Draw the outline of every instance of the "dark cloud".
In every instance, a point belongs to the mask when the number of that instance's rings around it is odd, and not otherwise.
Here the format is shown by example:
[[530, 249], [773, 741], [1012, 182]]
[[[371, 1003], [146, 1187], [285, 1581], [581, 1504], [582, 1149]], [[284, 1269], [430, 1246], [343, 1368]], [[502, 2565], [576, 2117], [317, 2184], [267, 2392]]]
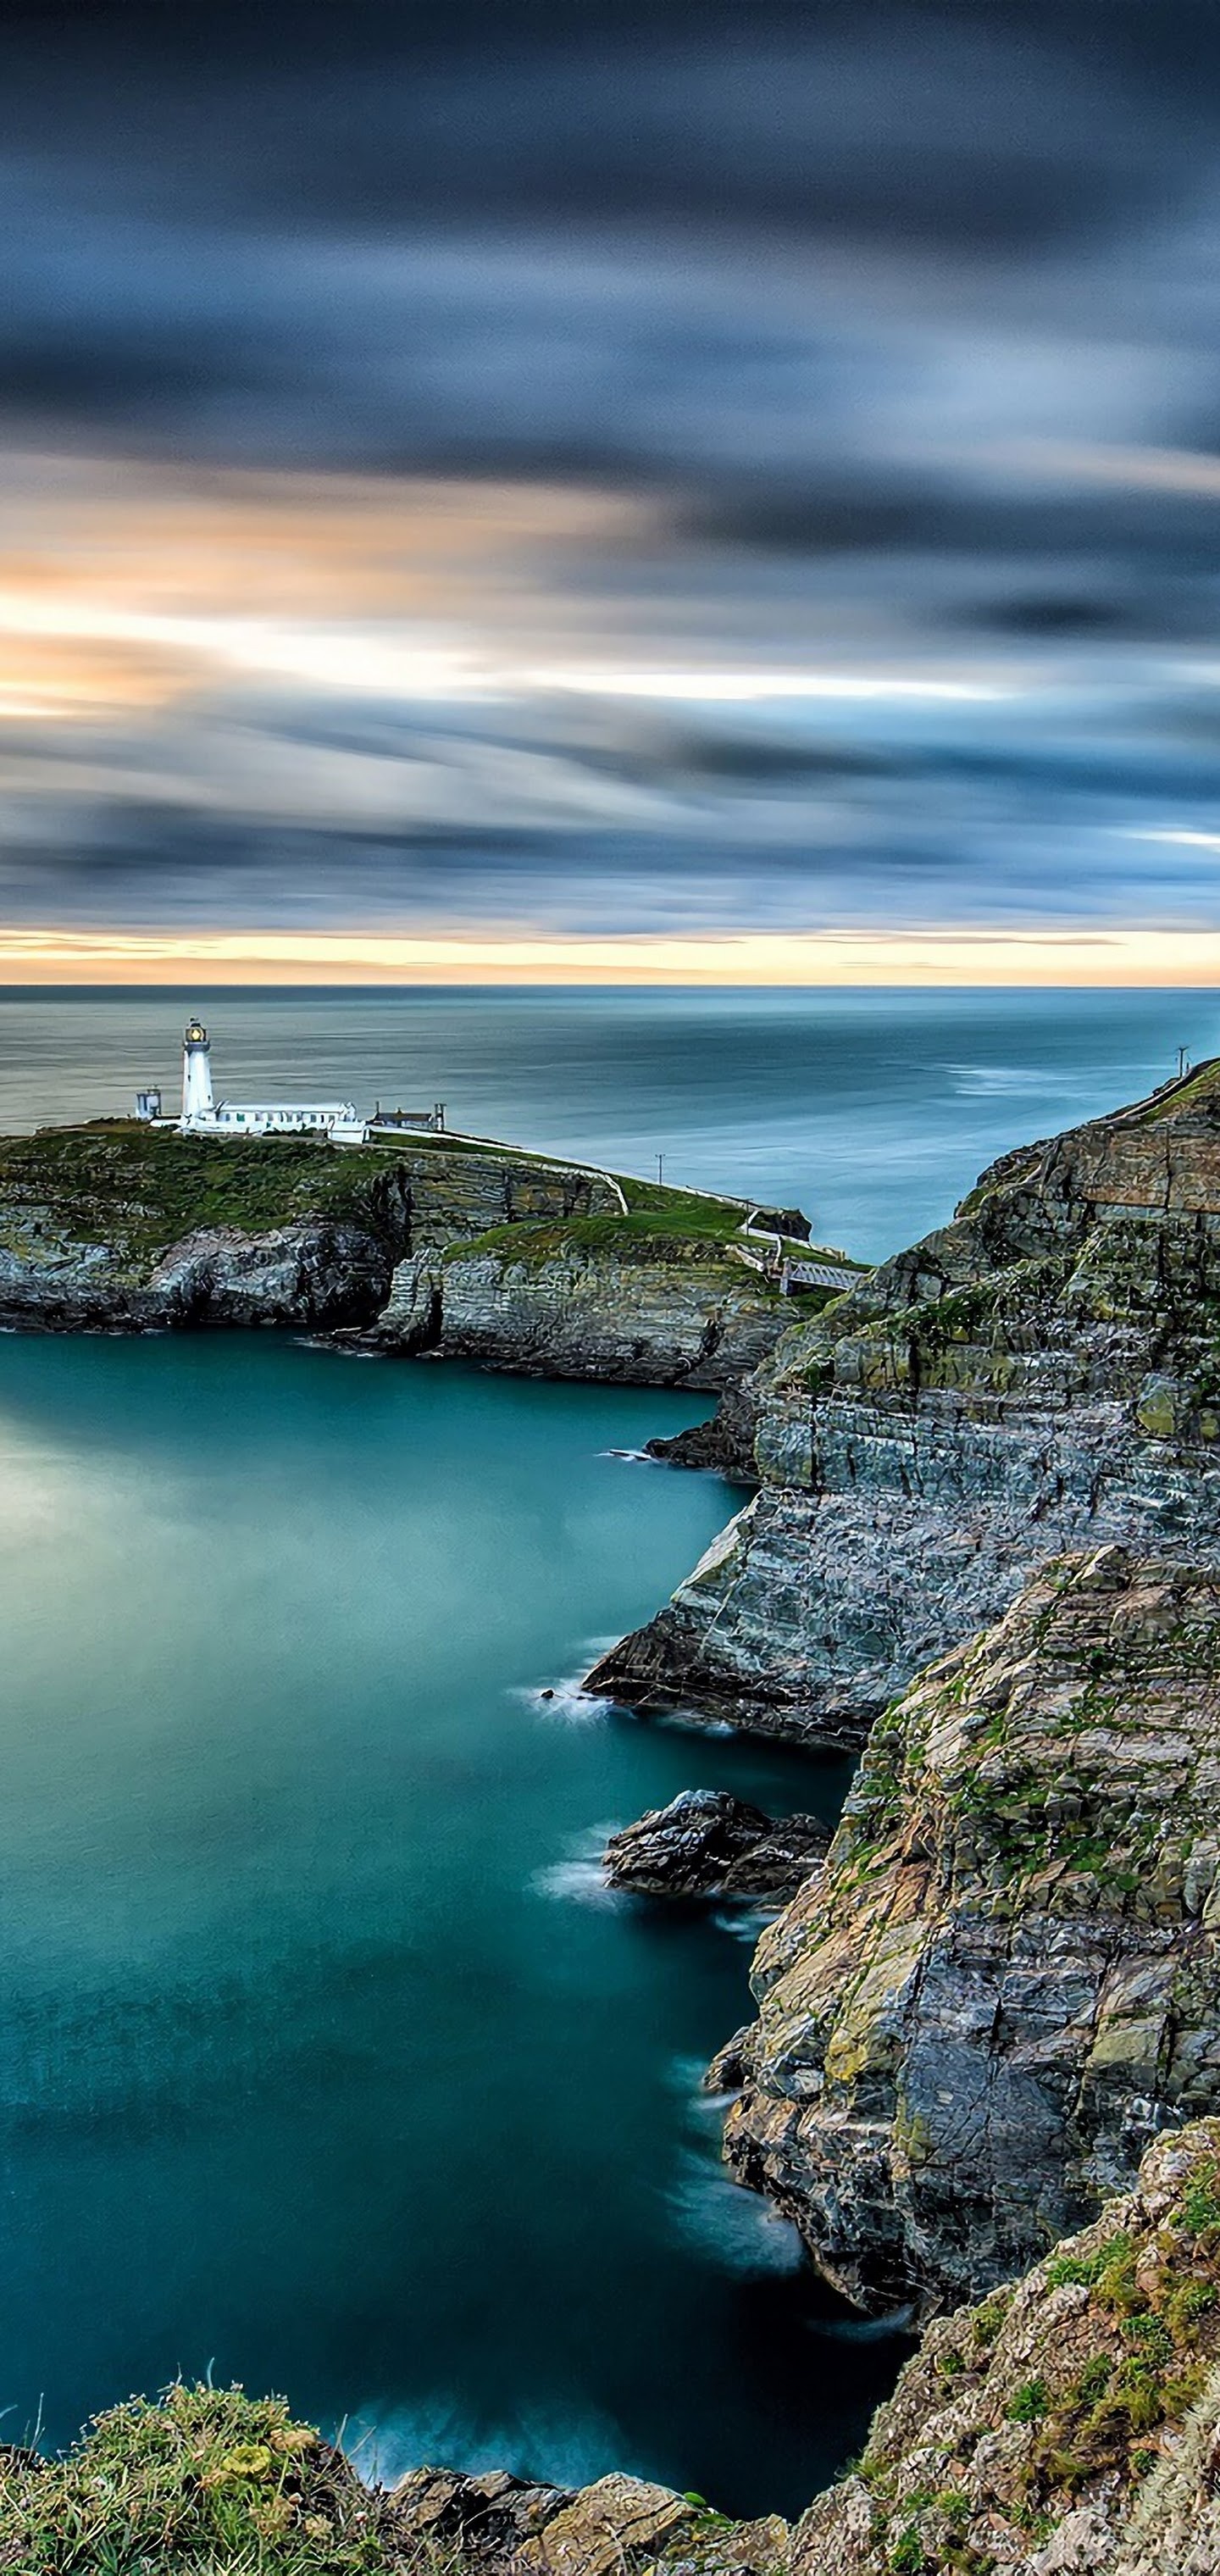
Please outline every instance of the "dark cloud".
[[[375, 689], [194, 677], [160, 709], [92, 729], [9, 725], [1, 883], [14, 910], [321, 920], [493, 915], [613, 928], [962, 916], [1204, 917], [1212, 898], [1205, 863], [1159, 833], [1204, 825], [1220, 784], [1203, 653], [1220, 620], [1220, 497], [1208, 462], [1220, 422], [1220, 25], [1214, 7], [1061, 0], [1061, 5], [732, 7], [539, 0], [232, 5], [32, 1], [0, 10], [0, 416], [13, 443], [207, 476], [232, 469], [582, 483], [641, 498], [641, 522], [535, 545], [486, 609], [506, 662], [904, 673], [916, 696], [882, 704], [650, 705], [511, 679], [454, 704], [395, 704]], [[426, 612], [485, 639], [468, 591]], [[917, 697], [943, 665], [960, 698]]]

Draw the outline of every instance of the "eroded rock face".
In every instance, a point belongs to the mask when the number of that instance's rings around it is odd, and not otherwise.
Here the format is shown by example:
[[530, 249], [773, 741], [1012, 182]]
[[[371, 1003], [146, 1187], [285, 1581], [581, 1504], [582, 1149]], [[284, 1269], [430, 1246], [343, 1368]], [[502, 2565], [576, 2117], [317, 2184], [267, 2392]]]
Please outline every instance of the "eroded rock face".
[[912, 2299], [927, 2308], [986, 2289], [1092, 2213], [1106, 2193], [1127, 2185], [1153, 2132], [1220, 2105], [1220, 1571], [1135, 1561], [1115, 1548], [1048, 1566], [999, 1626], [930, 1669], [875, 1727], [824, 1868], [763, 1936], [752, 1973], [759, 2023], [738, 2052], [745, 2085], [726, 2122], [726, 2154], [736, 2177], [766, 2192], [799, 2226], [821, 2270], [854, 2300], [873, 2309]]
[[859, 1747], [871, 1720], [947, 1640], [983, 1626], [1021, 1590], [1034, 1543], [1027, 1517], [1019, 1508], [1002, 1521], [982, 1507], [955, 1520], [891, 1494], [812, 1496], [767, 1486], [720, 1533], [666, 1607], [645, 1627], [609, 1650], [588, 1676], [585, 1688], [646, 1709], [686, 1704], [758, 1733], [841, 1753]]
[[383, 1237], [364, 1226], [318, 1218], [254, 1234], [235, 1227], [200, 1228], [134, 1270], [110, 1246], [58, 1246], [55, 1254], [31, 1266], [0, 1247], [0, 1312], [8, 1322], [51, 1329], [154, 1329], [194, 1324], [300, 1324], [323, 1327], [344, 1325], [374, 1313], [388, 1292], [393, 1254]]
[[554, 1240], [550, 1231], [543, 1240], [449, 1255], [413, 1257], [399, 1265], [374, 1337], [380, 1346], [410, 1352], [423, 1350], [521, 1374], [720, 1391], [736, 1385], [773, 1349], [789, 1319], [785, 1303], [741, 1263], [703, 1246], [683, 1247], [683, 1258], [616, 1257], [612, 1248]]
[[761, 1496], [649, 1627], [622, 1642], [591, 1676], [590, 1687], [651, 1704], [686, 1702], [808, 1743], [860, 1741], [872, 1717], [926, 1660], [1005, 1611], [1026, 1573], [1053, 1553], [1110, 1539], [1220, 1563], [1220, 1066], [1211, 1065], [1154, 1100], [1004, 1159], [985, 1175], [951, 1224], [879, 1269], [816, 1318], [786, 1335], [737, 1397], [728, 1438], [740, 1454], [748, 1415]]
[[1216, 2576], [1220, 2558], [1220, 2125], [1207, 2121], [1152, 2146], [1129, 2195], [1111, 2202], [1099, 2220], [986, 2302], [934, 2323], [876, 2418], [860, 2469], [818, 2499], [795, 2527], [791, 2556], [792, 2576], [890, 2576], [954, 2570], [973, 2576]]
[[[342, 1153], [319, 1137], [191, 1138], [122, 1121], [99, 1124], [0, 1140], [0, 1320], [28, 1328], [135, 1330], [189, 1324], [285, 1323], [330, 1328], [372, 1323], [391, 1298], [398, 1265], [411, 1255], [425, 1267], [437, 1248], [502, 1226], [615, 1215], [620, 1203], [611, 1184], [595, 1173], [436, 1142]], [[415, 1328], [427, 1340], [427, 1312]]]
[[500, 2472], [470, 2477], [425, 2468], [406, 2477], [392, 2495], [403, 2540], [417, 2538], [472, 2567], [496, 2572], [496, 2576], [653, 2576], [669, 2569], [682, 2576], [783, 2576], [790, 2530], [778, 2516], [737, 2524], [670, 2490], [636, 2478], [613, 2473], [576, 2492], [531, 2484]]
[[820, 1864], [829, 1842], [829, 1831], [820, 1818], [805, 1813], [778, 1820], [726, 1792], [690, 1790], [611, 1837], [604, 1862], [611, 1882], [639, 1894], [679, 1898], [791, 1896]]

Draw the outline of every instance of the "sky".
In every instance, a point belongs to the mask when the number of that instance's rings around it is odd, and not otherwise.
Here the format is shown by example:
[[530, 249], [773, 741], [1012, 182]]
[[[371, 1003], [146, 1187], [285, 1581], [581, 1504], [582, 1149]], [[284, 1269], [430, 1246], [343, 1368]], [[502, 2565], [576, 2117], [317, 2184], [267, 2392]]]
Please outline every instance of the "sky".
[[0, 4], [0, 979], [265, 981], [1196, 982], [1220, 977], [1220, 15], [1208, 0], [1000, 0], [960, 7], [601, 0], [69, 0]]

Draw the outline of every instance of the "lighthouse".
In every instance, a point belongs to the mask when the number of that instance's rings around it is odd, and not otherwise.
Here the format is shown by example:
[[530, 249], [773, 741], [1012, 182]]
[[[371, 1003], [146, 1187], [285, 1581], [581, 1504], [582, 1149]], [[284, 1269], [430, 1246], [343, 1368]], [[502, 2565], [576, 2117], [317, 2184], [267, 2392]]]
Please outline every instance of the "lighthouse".
[[184, 1036], [182, 1122], [184, 1126], [199, 1120], [212, 1122], [214, 1109], [210, 1062], [210, 1047], [206, 1029], [195, 1016], [187, 1024]]

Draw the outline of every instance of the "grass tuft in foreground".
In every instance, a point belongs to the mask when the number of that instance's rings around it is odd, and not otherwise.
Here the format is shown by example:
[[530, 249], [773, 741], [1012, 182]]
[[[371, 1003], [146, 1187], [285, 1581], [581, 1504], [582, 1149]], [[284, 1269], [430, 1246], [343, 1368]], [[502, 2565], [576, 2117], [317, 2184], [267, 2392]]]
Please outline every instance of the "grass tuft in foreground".
[[30, 2450], [0, 2449], [0, 2569], [18, 2576], [183, 2576], [448, 2576], [448, 2559], [400, 2530], [391, 2498], [364, 2487], [345, 2458], [311, 2428], [294, 2421], [282, 2400], [177, 2383], [155, 2401], [135, 2398], [97, 2418], [65, 2458], [47, 2460]]

